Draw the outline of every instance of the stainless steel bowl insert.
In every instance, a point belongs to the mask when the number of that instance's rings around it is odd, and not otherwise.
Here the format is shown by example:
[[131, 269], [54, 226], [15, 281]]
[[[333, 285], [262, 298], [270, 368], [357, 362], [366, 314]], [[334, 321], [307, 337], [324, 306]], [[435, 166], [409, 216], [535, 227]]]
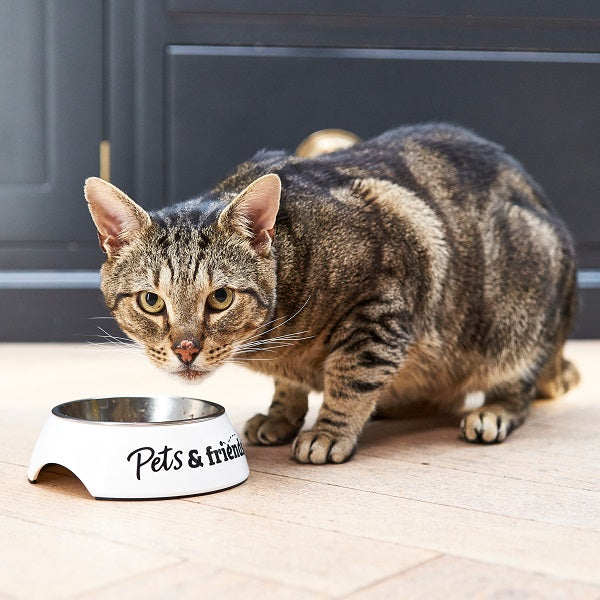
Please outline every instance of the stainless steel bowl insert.
[[121, 397], [95, 398], [71, 401], [58, 405], [52, 409], [52, 413], [60, 418], [105, 424], [149, 425], [154, 424], [180, 424], [186, 422], [194, 422], [216, 418], [225, 412], [224, 408], [218, 404], [198, 399], [183, 397], [157, 396], [153, 397]]

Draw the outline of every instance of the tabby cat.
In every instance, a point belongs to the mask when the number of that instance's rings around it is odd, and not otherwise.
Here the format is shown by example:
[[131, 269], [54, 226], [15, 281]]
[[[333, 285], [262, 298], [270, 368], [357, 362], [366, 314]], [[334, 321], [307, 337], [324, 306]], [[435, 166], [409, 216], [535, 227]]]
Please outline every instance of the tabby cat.
[[[299, 463], [340, 463], [352, 457], [362, 430], [370, 416], [397, 416], [461, 410], [467, 393], [484, 391], [484, 405], [463, 417], [460, 432], [469, 442], [498, 443], [525, 420], [531, 399], [560, 396], [579, 380], [576, 368], [562, 356], [564, 342], [571, 328], [576, 307], [576, 273], [572, 238], [535, 181], [502, 148], [458, 127], [439, 123], [398, 128], [344, 150], [305, 159], [279, 152], [260, 151], [207, 194], [149, 214], [118, 189], [97, 177], [86, 180], [85, 195], [107, 259], [102, 268], [102, 288], [107, 304], [126, 334], [144, 346], [156, 366], [194, 381], [231, 359], [274, 377], [275, 394], [267, 414], [258, 414], [247, 422], [245, 433], [250, 443], [272, 445], [293, 442], [292, 455]], [[323, 391], [324, 398], [314, 428], [301, 432], [310, 390]]]

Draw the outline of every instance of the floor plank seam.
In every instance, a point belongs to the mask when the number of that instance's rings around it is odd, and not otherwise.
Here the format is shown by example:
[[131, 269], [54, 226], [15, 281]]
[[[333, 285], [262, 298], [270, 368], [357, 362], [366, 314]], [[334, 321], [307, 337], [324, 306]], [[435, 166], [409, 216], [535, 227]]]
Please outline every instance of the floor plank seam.
[[0, 464], [4, 464], [17, 467], [22, 468], [26, 470], [27, 469], [27, 465], [24, 465], [21, 463], [11, 461], [3, 460], [5, 459], [0, 459]]
[[[272, 516], [267, 517], [261, 514], [254, 512], [247, 512], [228, 507], [227, 508], [216, 506], [212, 504], [208, 504], [211, 508], [231, 512], [242, 515], [251, 516], [269, 521], [277, 521], [277, 522], [304, 528], [310, 530], [334, 533], [360, 540], [367, 540], [372, 542], [387, 543], [407, 549], [417, 548], [431, 552], [440, 552], [438, 550], [403, 544], [395, 541], [386, 540], [376, 537], [372, 537], [364, 535], [359, 535], [335, 528], [326, 528], [319, 526], [314, 526], [294, 521], [286, 520]], [[193, 498], [180, 499], [183, 501], [201, 505], [202, 503], [194, 500]]]
[[82, 594], [87, 595], [111, 590], [111, 588], [116, 588], [130, 581], [133, 581], [138, 578], [146, 576], [147, 573], [155, 574], [161, 571], [170, 569], [179, 565], [189, 562], [187, 559], [181, 559], [159, 568], [150, 569], [147, 571], [139, 572], [122, 578], [118, 580], [85, 590], [85, 592], [79, 592], [64, 598], [64, 600], [80, 600]]
[[[481, 471], [475, 471], [467, 469], [461, 469], [457, 467], [442, 465], [436, 465], [429, 463], [425, 464], [420, 461], [414, 461], [392, 458], [363, 452], [362, 455], [396, 464], [400, 464], [404, 463], [412, 465], [429, 466], [440, 469], [475, 475], [481, 474]], [[517, 481], [555, 487], [560, 489], [564, 488], [578, 491], [599, 492], [600, 488], [596, 489], [587, 487], [577, 487], [550, 482], [527, 479], [510, 475], [501, 475], [485, 472], [486, 476], [494, 477], [500, 479], [507, 479], [511, 481]], [[251, 471], [269, 473], [271, 472], [251, 467]], [[305, 480], [302, 477], [296, 479]], [[291, 476], [289, 478], [297, 478]]]
[[[210, 507], [216, 510], [224, 512], [231, 512], [248, 516], [252, 516], [267, 522], [272, 521], [277, 521], [281, 523], [290, 524], [306, 529], [316, 531], [323, 531], [335, 533], [352, 538], [380, 542], [383, 540], [362, 535], [357, 535], [336, 529], [311, 526], [306, 524], [264, 516], [259, 514], [215, 506], [209, 504]], [[161, 554], [148, 545], [143, 545], [126, 543], [112, 537], [107, 537], [96, 532], [92, 532], [78, 528], [67, 529], [71, 533], [87, 537], [91, 537], [128, 548]], [[3, 514], [6, 518], [48, 528], [59, 531], [64, 531], [66, 528], [44, 523], [8, 514]], [[184, 560], [188, 560], [188, 558], [177, 553], [168, 552], [164, 554], [180, 561]], [[183, 498], [176, 501], [179, 502], [186, 502], [202, 506], [203, 503], [196, 501], [192, 498]], [[410, 546], [392, 541], [385, 541], [387, 543], [407, 549], [413, 548], [417, 546]], [[211, 562], [210, 558], [205, 558], [203, 563], [220, 568], [221, 564], [217, 562]], [[425, 550], [432, 551], [431, 549], [425, 548]], [[440, 551], [433, 550], [435, 553]], [[313, 593], [315, 590], [310, 589]]]
[[[250, 578], [254, 580], [269, 583], [280, 586], [283, 585], [282, 580], [266, 575], [262, 572], [260, 576], [252, 572], [239, 570], [235, 568], [229, 568], [223, 569], [222, 562], [216, 561], [212, 562], [210, 557], [203, 557], [201, 563], [204, 567], [207, 565], [214, 568], [220, 572], [225, 572], [245, 578]], [[313, 594], [318, 593], [323, 593], [312, 588], [299, 585], [286, 583], [285, 585], [286, 589], [293, 589], [301, 592]], [[193, 559], [185, 559], [185, 562], [192, 564], [196, 564], [199, 562], [192, 558]], [[234, 587], [246, 586], [247, 582], [241, 582]], [[244, 596], [240, 593], [240, 597]]]
[[2, 511], [0, 516], [14, 521], [26, 523], [36, 526], [43, 527], [56, 531], [66, 532], [84, 537], [92, 538], [113, 544], [124, 548], [137, 550], [163, 556], [168, 556], [178, 560], [186, 560], [186, 557], [171, 553], [166, 553], [148, 546], [142, 546], [121, 541], [118, 538], [108, 537], [97, 532], [76, 528], [68, 528], [29, 519]]
[[[552, 486], [557, 488], [561, 488], [593, 492], [599, 492], [600, 488], [578, 487], [571, 485], [567, 485], [556, 483], [523, 478], [511, 475], [500, 475], [486, 472], [485, 475], [497, 478], [538, 484]], [[467, 473], [475, 475], [481, 474], [481, 472], [467, 469], [462, 469], [457, 467], [442, 465], [424, 465], [423, 462], [392, 458], [371, 453], [367, 451], [362, 451], [363, 455], [395, 463], [401, 463], [403, 462], [414, 465], [433, 466], [437, 468], [450, 470], [462, 473]], [[584, 482], [588, 485], [590, 483]]]
[[[381, 543], [383, 542], [407, 549], [417, 549], [438, 554], [447, 553], [447, 550], [442, 550], [438, 547], [433, 547], [425, 544], [413, 543], [410, 546], [394, 540], [383, 539], [379, 537], [372, 537], [365, 535], [358, 535], [333, 527], [326, 528], [322, 527], [316, 527], [293, 521], [285, 520], [278, 518], [272, 516], [268, 518], [256, 513], [236, 510], [231, 508], [221, 510], [229, 510], [238, 514], [248, 515], [287, 524], [291, 523], [297, 526], [304, 527], [308, 529], [324, 531], [335, 533], [357, 539], [363, 539]], [[547, 526], [547, 523], [540, 523], [526, 519], [520, 519], [503, 515], [493, 515], [516, 521], [533, 522], [542, 526]], [[551, 525], [562, 529], [581, 531], [589, 533], [591, 531], [582, 529], [560, 525]], [[456, 555], [462, 558], [471, 560], [472, 556], [468, 553]], [[465, 509], [456, 509], [466, 513], [477, 512]], [[194, 499], [183, 499], [181, 501], [194, 502]], [[215, 508], [220, 508], [213, 505], [209, 505]], [[484, 514], [494, 514], [492, 513], [481, 513]], [[592, 533], [597, 533], [593, 530]]]
[[471, 513], [475, 513], [485, 515], [490, 515], [512, 519], [516, 521], [532, 522], [541, 525], [548, 525], [565, 528], [565, 529], [581, 531], [591, 531], [600, 534], [600, 530], [585, 528], [569, 525], [558, 524], [546, 521], [539, 521], [533, 518], [517, 517], [500, 513], [464, 507], [421, 499], [417, 499], [410, 497], [391, 494], [376, 491], [350, 487], [338, 484], [294, 477], [290, 477], [286, 475], [264, 471], [255, 471], [273, 476], [294, 479], [300, 481], [329, 486], [351, 491], [356, 491], [367, 494], [379, 495], [385, 497], [414, 502], [421, 502], [428, 505], [445, 507]]
[[600, 593], [600, 584], [596, 583], [591, 583], [585, 580], [581, 580], [564, 577], [556, 574], [551, 574], [541, 571], [533, 569], [524, 569], [519, 567], [503, 565], [502, 563], [488, 561], [477, 558], [472, 558], [463, 556], [450, 551], [443, 553], [443, 556], [456, 558], [462, 560], [468, 560], [469, 562], [476, 563], [490, 567], [499, 567], [504, 566], [509, 569], [520, 573], [534, 575], [550, 579], [554, 579], [562, 583], [585, 585], [597, 589]]
[[444, 553], [439, 553], [431, 557], [423, 560], [406, 568], [387, 575], [381, 578], [377, 579], [348, 593], [346, 593], [340, 596], [335, 596], [335, 600], [343, 600], [352, 596], [358, 593], [364, 592], [384, 582], [399, 576], [408, 574], [411, 571], [415, 569], [420, 568], [427, 564], [438, 560], [447, 555]]

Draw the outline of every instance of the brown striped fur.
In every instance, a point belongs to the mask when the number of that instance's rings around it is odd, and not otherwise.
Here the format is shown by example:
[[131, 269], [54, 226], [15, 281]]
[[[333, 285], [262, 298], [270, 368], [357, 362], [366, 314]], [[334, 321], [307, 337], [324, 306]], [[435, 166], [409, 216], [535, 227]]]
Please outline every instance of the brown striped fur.
[[[435, 124], [400, 128], [342, 151], [303, 159], [280, 152], [260, 152], [210, 192], [198, 198], [148, 215], [117, 189], [97, 179], [88, 180], [85, 193], [108, 259], [102, 267], [102, 287], [107, 303], [125, 332], [145, 347], [151, 360], [162, 368], [190, 379], [201, 377], [229, 359], [275, 377], [275, 397], [267, 414], [256, 415], [246, 426], [246, 437], [254, 444], [281, 444], [294, 440], [293, 455], [300, 463], [342, 462], [353, 456], [362, 428], [371, 415], [391, 416], [460, 410], [467, 393], [484, 391], [485, 405], [465, 416], [460, 429], [469, 442], [499, 442], [525, 419], [531, 398], [560, 396], [579, 380], [576, 368], [562, 357], [562, 348], [572, 325], [577, 302], [574, 252], [570, 235], [536, 183], [498, 146], [458, 127]], [[301, 432], [309, 390], [324, 391], [324, 401], [313, 429]], [[165, 310], [156, 316], [145, 313], [135, 298], [146, 289], [164, 299]], [[233, 304], [217, 312], [207, 305], [209, 294], [222, 286], [234, 290]], [[199, 351], [192, 364], [183, 364], [173, 351], [190, 339]]]

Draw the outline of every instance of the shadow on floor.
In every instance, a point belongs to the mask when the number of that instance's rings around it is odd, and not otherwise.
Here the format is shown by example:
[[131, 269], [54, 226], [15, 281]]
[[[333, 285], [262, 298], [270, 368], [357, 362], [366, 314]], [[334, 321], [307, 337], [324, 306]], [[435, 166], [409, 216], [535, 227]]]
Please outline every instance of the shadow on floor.
[[74, 496], [91, 499], [92, 498], [82, 482], [69, 469], [57, 464], [48, 464], [41, 469], [35, 484], [50, 489], [55, 489], [70, 496]]

